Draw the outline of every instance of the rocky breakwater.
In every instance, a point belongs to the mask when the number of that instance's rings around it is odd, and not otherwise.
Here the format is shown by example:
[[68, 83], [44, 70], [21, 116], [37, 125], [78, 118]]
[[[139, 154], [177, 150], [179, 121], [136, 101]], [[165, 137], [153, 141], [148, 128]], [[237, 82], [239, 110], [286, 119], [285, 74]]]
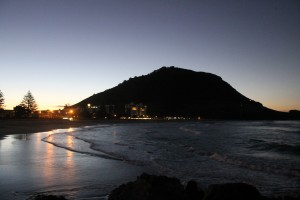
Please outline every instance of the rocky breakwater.
[[255, 187], [251, 185], [243, 183], [236, 183], [218, 184], [210, 185], [206, 191], [198, 187], [197, 183], [194, 181], [189, 181], [185, 186], [180, 183], [179, 179], [175, 178], [171, 178], [164, 176], [159, 176], [151, 175], [144, 173], [135, 179], [135, 181], [124, 184], [113, 190], [109, 196], [108, 200], [176, 200], [278, 200], [282, 199], [287, 200], [295, 200], [299, 198], [290, 198], [286, 197], [278, 198], [271, 198], [263, 197]]
[[[262, 196], [259, 192], [255, 187], [248, 184], [242, 183], [236, 183], [216, 184], [210, 185], [206, 190], [200, 189], [195, 181], [190, 181], [184, 185], [176, 178], [172, 178], [164, 176], [148, 175], [150, 174], [143, 173], [134, 181], [123, 184], [113, 190], [108, 196], [108, 200], [299, 200], [299, 197], [286, 197], [271, 198]], [[62, 196], [44, 195], [33, 196], [30, 200], [66, 200], [68, 199]]]

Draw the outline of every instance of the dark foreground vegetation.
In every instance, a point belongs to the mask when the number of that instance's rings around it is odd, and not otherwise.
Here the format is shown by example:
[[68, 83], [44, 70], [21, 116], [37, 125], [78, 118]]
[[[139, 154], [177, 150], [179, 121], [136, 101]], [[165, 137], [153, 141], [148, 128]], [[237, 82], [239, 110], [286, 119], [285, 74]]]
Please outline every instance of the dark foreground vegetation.
[[[142, 173], [135, 181], [124, 184], [113, 190], [109, 195], [108, 200], [296, 200], [300, 198], [289, 197], [271, 198], [262, 196], [257, 189], [253, 186], [243, 183], [234, 183], [220, 184], [210, 185], [207, 190], [200, 189], [196, 182], [191, 180], [185, 185], [182, 184], [179, 179], [162, 176], [148, 175], [150, 174]], [[39, 195], [29, 198], [32, 200], [66, 200], [66, 198], [62, 196], [44, 195]]]

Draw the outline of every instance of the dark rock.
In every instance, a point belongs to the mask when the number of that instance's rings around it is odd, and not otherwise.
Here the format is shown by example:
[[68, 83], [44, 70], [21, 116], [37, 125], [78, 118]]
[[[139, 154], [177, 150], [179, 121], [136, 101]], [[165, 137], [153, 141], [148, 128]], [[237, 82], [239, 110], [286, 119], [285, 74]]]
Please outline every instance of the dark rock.
[[201, 200], [204, 196], [204, 192], [198, 188], [197, 183], [198, 182], [193, 181], [189, 181], [187, 184], [185, 189], [186, 197], [189, 200]]
[[38, 195], [36, 196], [35, 196], [32, 198], [29, 199], [36, 200], [67, 200], [66, 198], [62, 196], [48, 195]]
[[125, 184], [113, 190], [109, 196], [108, 200], [185, 200], [185, 196], [184, 189], [179, 180], [175, 178], [170, 178], [165, 176], [161, 176], [149, 175], [145, 173], [138, 177], [136, 181]]
[[290, 109], [289, 114], [292, 119], [300, 119], [300, 111], [298, 110], [291, 110]]
[[209, 186], [208, 190], [204, 198], [204, 200], [260, 200], [261, 196], [257, 189], [253, 186], [243, 183], [229, 183], [227, 184], [218, 184]]
[[300, 200], [300, 196], [298, 197], [294, 197], [284, 196], [282, 197], [275, 197], [277, 198], [273, 197], [275, 198], [269, 197], [262, 197], [262, 199], [260, 200]]
[[177, 178], [171, 178], [164, 176], [159, 176], [151, 175], [144, 173], [141, 176], [137, 177], [137, 180], [124, 184], [113, 190], [109, 196], [108, 200], [268, 200], [263, 198], [255, 187], [244, 183], [238, 183], [218, 184], [209, 186], [206, 194], [197, 186], [197, 182], [193, 181], [188, 182], [185, 188], [184, 187]]

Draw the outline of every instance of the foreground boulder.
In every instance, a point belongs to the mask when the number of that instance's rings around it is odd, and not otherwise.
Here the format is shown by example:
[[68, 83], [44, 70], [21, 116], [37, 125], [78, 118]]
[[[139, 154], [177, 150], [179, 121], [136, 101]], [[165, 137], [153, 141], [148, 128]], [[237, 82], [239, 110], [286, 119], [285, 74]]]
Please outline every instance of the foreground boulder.
[[204, 192], [198, 188], [197, 183], [194, 181], [189, 181], [186, 186], [185, 191], [186, 199], [189, 200], [199, 200], [203, 198], [204, 194]]
[[262, 198], [260, 194], [257, 189], [253, 186], [243, 183], [229, 183], [225, 184], [217, 184], [209, 186], [208, 190], [204, 198], [204, 200], [259, 200]]
[[144, 172], [141, 176], [137, 177], [137, 180], [124, 184], [113, 190], [109, 196], [108, 200], [268, 200], [263, 198], [255, 187], [244, 183], [237, 183], [217, 184], [209, 186], [205, 194], [203, 190], [199, 189], [195, 181], [190, 181], [187, 183], [185, 189], [184, 187], [177, 178], [170, 178], [165, 176], [161, 176], [149, 175]]
[[35, 196], [30, 198], [29, 200], [68, 200], [63, 196], [47, 195], [37, 195]]
[[184, 187], [177, 178], [170, 178], [165, 176], [161, 176], [149, 175], [145, 173], [138, 177], [136, 181], [121, 185], [121, 186], [113, 190], [109, 196], [108, 200], [184, 200], [201, 199], [204, 192], [198, 191], [196, 182], [189, 182], [185, 191]]

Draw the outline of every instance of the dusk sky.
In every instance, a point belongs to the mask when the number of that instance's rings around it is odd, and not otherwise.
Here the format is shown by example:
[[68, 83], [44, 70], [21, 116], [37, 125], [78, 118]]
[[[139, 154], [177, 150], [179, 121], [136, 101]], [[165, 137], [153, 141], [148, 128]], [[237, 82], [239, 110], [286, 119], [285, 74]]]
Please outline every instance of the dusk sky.
[[300, 109], [300, 0], [294, 0], [141, 0], [0, 0], [0, 90], [4, 93], [6, 109], [11, 109], [20, 103], [24, 95], [30, 90], [38, 103], [40, 109], [58, 109], [57, 105], [74, 104], [90, 96], [115, 86], [131, 77], [145, 75], [163, 66], [174, 66], [199, 71], [209, 72], [220, 76], [242, 94], [270, 108], [285, 111], [292, 109]]

